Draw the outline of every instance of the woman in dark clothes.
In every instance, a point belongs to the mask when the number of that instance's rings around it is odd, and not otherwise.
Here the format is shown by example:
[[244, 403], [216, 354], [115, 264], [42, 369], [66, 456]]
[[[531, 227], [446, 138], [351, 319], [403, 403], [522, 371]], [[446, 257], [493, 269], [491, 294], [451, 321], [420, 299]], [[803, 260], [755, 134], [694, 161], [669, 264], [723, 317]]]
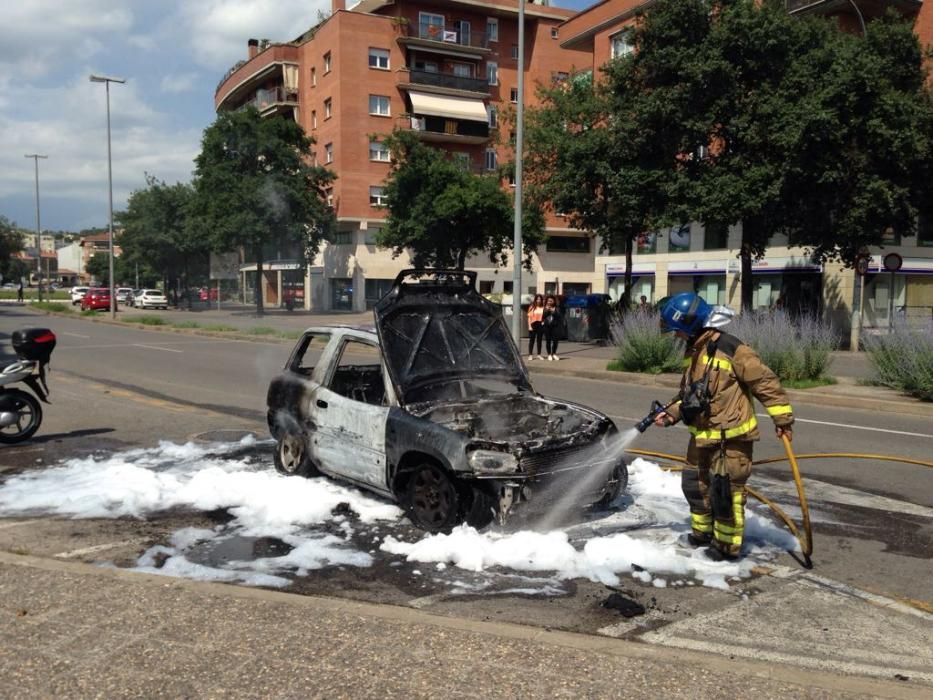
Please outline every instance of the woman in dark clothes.
[[558, 337], [561, 325], [561, 313], [558, 307], [556, 297], [552, 295], [548, 295], [545, 300], [544, 312], [542, 321], [543, 325], [548, 360], [556, 361], [560, 359], [557, 354], [558, 342]]

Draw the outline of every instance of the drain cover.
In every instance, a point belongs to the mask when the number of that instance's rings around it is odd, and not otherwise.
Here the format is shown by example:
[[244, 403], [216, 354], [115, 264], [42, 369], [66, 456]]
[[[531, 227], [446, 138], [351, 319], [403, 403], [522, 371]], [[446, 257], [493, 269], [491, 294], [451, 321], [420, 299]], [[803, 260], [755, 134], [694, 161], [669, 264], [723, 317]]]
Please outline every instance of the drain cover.
[[196, 441], [211, 442], [238, 442], [243, 439], [249, 437], [256, 438], [260, 437], [255, 432], [247, 430], [229, 429], [220, 429], [205, 432], [194, 435], [191, 439]]

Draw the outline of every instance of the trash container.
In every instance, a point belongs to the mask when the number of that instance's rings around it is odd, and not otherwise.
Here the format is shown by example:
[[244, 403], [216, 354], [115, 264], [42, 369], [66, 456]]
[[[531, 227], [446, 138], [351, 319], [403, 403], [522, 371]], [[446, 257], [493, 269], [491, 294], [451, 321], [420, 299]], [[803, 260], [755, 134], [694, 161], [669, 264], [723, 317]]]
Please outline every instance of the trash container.
[[609, 336], [609, 296], [604, 294], [591, 294], [568, 297], [565, 302], [565, 315], [567, 331], [567, 340], [575, 342], [606, 341]]
[[[527, 313], [535, 295], [529, 294], [522, 294], [521, 303], [520, 338], [529, 338], [529, 332], [527, 320]], [[511, 330], [512, 324], [513, 299], [511, 294], [503, 294], [501, 299], [502, 311], [503, 316], [508, 328]]]

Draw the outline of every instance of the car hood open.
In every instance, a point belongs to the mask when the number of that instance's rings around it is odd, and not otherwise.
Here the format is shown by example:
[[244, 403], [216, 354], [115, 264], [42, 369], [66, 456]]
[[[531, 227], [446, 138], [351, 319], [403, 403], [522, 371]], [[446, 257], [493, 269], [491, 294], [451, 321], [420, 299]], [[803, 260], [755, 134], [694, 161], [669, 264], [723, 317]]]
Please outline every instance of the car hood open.
[[501, 314], [501, 308], [482, 297], [475, 288], [476, 272], [449, 270], [405, 270], [398, 275], [391, 289], [374, 307], [375, 322], [387, 370], [399, 401], [403, 405], [415, 399], [417, 393], [422, 401], [425, 389], [464, 380], [501, 380], [520, 390], [531, 390], [530, 384], [516, 347]]

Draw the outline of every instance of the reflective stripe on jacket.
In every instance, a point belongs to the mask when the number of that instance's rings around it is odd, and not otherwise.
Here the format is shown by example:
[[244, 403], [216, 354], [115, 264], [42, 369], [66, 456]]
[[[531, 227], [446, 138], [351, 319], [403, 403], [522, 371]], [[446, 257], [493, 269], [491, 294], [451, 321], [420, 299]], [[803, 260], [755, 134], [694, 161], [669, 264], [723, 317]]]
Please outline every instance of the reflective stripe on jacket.
[[[691, 383], [702, 380], [709, 364], [710, 371], [709, 390], [711, 398], [709, 416], [702, 415], [688, 429], [695, 437], [698, 446], [709, 446], [723, 439], [758, 440], [759, 436], [752, 395], [762, 403], [776, 426], [790, 426], [794, 420], [788, 398], [778, 378], [751, 347], [731, 335], [707, 328], [687, 349], [684, 360], [684, 371], [681, 381], [681, 395]], [[681, 419], [679, 402], [667, 411], [676, 420]], [[712, 359], [707, 355], [711, 342], [715, 340], [715, 351]]]

